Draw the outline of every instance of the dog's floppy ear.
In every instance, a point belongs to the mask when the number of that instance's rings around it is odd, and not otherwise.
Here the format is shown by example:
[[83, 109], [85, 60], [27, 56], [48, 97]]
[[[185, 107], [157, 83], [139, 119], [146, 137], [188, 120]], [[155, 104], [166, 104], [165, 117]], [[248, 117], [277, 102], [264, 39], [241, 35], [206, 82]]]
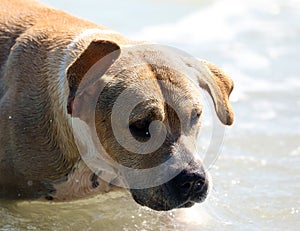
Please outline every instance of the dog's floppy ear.
[[197, 75], [197, 80], [201, 88], [205, 89], [209, 93], [213, 100], [216, 112], [221, 122], [226, 125], [231, 125], [234, 120], [234, 115], [233, 110], [229, 101], [229, 97], [233, 89], [234, 85], [232, 79], [227, 75], [219, 68], [213, 64], [207, 61], [203, 60], [198, 60], [197, 64], [191, 65], [196, 69], [200, 75]]
[[[71, 64], [68, 68], [67, 73], [67, 77], [69, 84], [69, 92], [67, 110], [69, 114], [72, 114], [73, 103], [80, 84], [83, 80], [83, 78], [91, 78], [86, 75], [91, 68], [97, 63], [97, 70], [96, 77], [99, 78], [103, 75], [120, 55], [120, 47], [115, 43], [110, 41], [100, 40], [93, 40], [87, 47]], [[86, 82], [94, 80], [88, 80], [84, 79]]]

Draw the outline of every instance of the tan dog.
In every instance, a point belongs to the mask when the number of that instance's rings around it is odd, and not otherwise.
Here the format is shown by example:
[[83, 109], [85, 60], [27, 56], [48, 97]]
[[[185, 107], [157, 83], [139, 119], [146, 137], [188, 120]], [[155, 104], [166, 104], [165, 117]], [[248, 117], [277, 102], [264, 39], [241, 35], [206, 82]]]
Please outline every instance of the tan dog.
[[[134, 199], [140, 204], [158, 210], [166, 210], [190, 206], [205, 199], [209, 186], [207, 175], [201, 163], [197, 158], [192, 147], [199, 131], [202, 108], [199, 91], [184, 73], [190, 73], [193, 79], [212, 96], [218, 117], [224, 124], [229, 125], [233, 123], [233, 114], [228, 98], [233, 88], [233, 84], [230, 78], [214, 65], [203, 61], [196, 61], [191, 58], [178, 56], [167, 49], [153, 45], [131, 41], [119, 34], [89, 22], [50, 8], [31, 0], [0, 0], [0, 198], [23, 199], [44, 198], [57, 201], [81, 198], [108, 191], [121, 185], [128, 187]], [[139, 100], [128, 115], [128, 128], [124, 127], [120, 124], [126, 113], [122, 111], [114, 112], [115, 103], [126, 89], [133, 97]], [[155, 145], [161, 142], [159, 147], [147, 152], [143, 149], [140, 153], [134, 147], [151, 141]], [[141, 175], [140, 170], [150, 169], [163, 165], [163, 171]], [[87, 155], [95, 156], [102, 164], [97, 170], [89, 165], [97, 162], [95, 158], [87, 162]], [[129, 103], [125, 100], [119, 104], [129, 108]], [[164, 139], [156, 139], [155, 135], [164, 134]], [[101, 143], [101, 152], [96, 146], [97, 141]], [[151, 125], [153, 121], [160, 121], [158, 126]], [[85, 127], [89, 131], [94, 126], [94, 131], [84, 133]], [[135, 170], [139, 173], [125, 171], [126, 168]], [[183, 73], [178, 73], [174, 68], [183, 69]], [[113, 120], [115, 114], [118, 118]]]

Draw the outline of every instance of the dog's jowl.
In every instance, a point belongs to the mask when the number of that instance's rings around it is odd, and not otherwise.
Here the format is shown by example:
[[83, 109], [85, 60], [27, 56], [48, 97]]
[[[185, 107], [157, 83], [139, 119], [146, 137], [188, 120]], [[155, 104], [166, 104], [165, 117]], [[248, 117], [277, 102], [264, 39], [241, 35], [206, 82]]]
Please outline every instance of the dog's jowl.
[[158, 210], [166, 210], [188, 207], [205, 200], [210, 187], [209, 175], [198, 156], [195, 142], [200, 129], [203, 108], [199, 88], [206, 90], [212, 98], [215, 112], [223, 125], [231, 125], [233, 121], [233, 112], [229, 102], [229, 96], [233, 88], [233, 82], [228, 76], [212, 63], [196, 59], [184, 53], [174, 49], [144, 42], [132, 41], [120, 34], [106, 28], [48, 7], [32, 0], [0, 0], [0, 198], [15, 200], [47, 199], [53, 201], [63, 201], [79, 199], [114, 190], [128, 189], [137, 203]]

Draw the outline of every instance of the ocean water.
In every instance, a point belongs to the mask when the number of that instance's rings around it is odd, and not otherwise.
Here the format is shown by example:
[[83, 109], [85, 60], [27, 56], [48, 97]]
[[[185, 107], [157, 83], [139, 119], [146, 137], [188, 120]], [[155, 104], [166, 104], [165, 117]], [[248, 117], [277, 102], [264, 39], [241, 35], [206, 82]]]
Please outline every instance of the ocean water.
[[[57, 204], [34, 202], [11, 203], [0, 201], [0, 230], [271, 230], [299, 230], [300, 226], [300, 61], [300, 2], [296, 0], [246, 0], [242, 1], [228, 0], [201, 1], [193, 0], [162, 1], [152, 0], [101, 1], [93, 0], [78, 1], [64, 0], [44, 0], [47, 4], [104, 25], [135, 39], [141, 39], [172, 46], [186, 51], [194, 56], [213, 61], [232, 77], [235, 83], [235, 89], [231, 99], [236, 117], [234, 125], [227, 129], [220, 154], [217, 159], [210, 167], [213, 183], [213, 189], [209, 198], [203, 203], [188, 209], [175, 210], [168, 212], [156, 212], [137, 205], [127, 193], [116, 192], [86, 200]], [[210, 123], [204, 121], [204, 131], [209, 130]], [[201, 148], [205, 149], [206, 142], [199, 141]]]

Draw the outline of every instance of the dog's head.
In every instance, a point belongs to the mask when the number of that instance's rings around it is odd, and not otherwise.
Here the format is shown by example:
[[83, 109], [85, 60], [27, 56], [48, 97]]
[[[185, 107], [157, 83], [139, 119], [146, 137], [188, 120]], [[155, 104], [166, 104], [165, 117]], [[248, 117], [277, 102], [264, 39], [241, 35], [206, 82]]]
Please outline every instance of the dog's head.
[[153, 45], [143, 45], [121, 48], [116, 43], [105, 41], [93, 41], [68, 68], [68, 76], [70, 91], [68, 102], [68, 112], [74, 117], [78, 117], [95, 128], [95, 133], [103, 148], [113, 161], [124, 178], [129, 189], [136, 202], [156, 210], [169, 210], [175, 208], [189, 207], [198, 202], [202, 202], [207, 197], [209, 186], [209, 177], [201, 161], [197, 156], [195, 145], [201, 123], [202, 107], [201, 98], [198, 86], [206, 90], [212, 97], [216, 113], [223, 124], [231, 125], [233, 121], [233, 114], [228, 98], [233, 88], [233, 81], [213, 64], [207, 62], [194, 59], [185, 54], [166, 48]]

